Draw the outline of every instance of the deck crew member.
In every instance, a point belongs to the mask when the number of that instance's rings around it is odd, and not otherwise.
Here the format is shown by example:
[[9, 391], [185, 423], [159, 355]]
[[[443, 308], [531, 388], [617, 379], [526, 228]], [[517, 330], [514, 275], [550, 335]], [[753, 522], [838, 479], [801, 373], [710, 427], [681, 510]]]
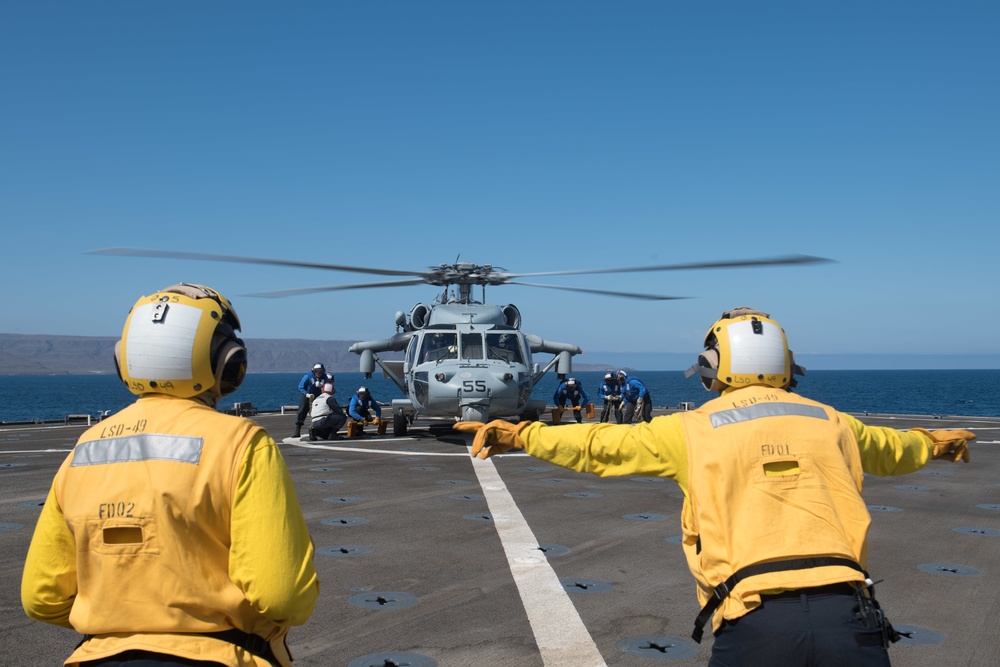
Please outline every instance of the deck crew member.
[[214, 665], [241, 666], [292, 665], [286, 639], [290, 626], [307, 622], [320, 590], [313, 564], [313, 548], [289, 473], [279, 450], [267, 431], [248, 419], [227, 415], [215, 409], [220, 397], [235, 391], [244, 378], [247, 356], [243, 342], [235, 335], [241, 325], [229, 301], [210, 287], [180, 283], [139, 299], [130, 312], [115, 353], [119, 375], [131, 392], [140, 396], [135, 403], [87, 430], [57, 472], [37, 524], [26, 558], [21, 587], [22, 605], [30, 618], [77, 630], [85, 637], [68, 659], [66, 665]]
[[319, 439], [329, 440], [336, 437], [336, 432], [347, 422], [347, 417], [334, 395], [335, 388], [333, 383], [327, 383], [323, 385], [322, 393], [313, 400], [311, 410], [311, 425], [309, 431], [309, 441], [315, 441]]
[[616, 376], [612, 373], [608, 371], [605, 375], [599, 390], [604, 400], [604, 405], [599, 422], [605, 423], [609, 422], [612, 411], [614, 412], [616, 423], [619, 424], [623, 423], [622, 404], [621, 387], [617, 381]]
[[334, 375], [327, 373], [323, 364], [318, 362], [313, 365], [311, 371], [303, 375], [298, 385], [299, 397], [299, 404], [294, 431], [291, 437], [300, 437], [302, 427], [309, 412], [313, 399], [321, 393], [324, 384], [334, 382]]
[[[587, 406], [590, 402], [589, 395], [580, 383], [574, 377], [570, 377], [561, 382], [555, 391], [553, 398], [554, 404], [560, 408], [565, 408], [567, 402], [571, 403], [573, 407]], [[582, 423], [582, 413], [579, 409], [574, 412], [575, 418], [578, 423]]]
[[368, 388], [362, 385], [351, 398], [348, 412], [351, 418], [357, 421], [367, 421], [376, 423], [381, 417], [381, 409], [377, 401], [372, 397]]
[[[629, 376], [625, 370], [620, 370], [616, 375], [620, 386], [623, 403], [623, 422], [628, 424], [632, 423], [634, 417], [638, 416], [643, 422], [650, 422], [652, 418], [652, 401], [650, 393], [642, 381], [633, 376]], [[639, 415], [635, 415], [638, 407]]]
[[694, 411], [666, 415], [635, 425], [589, 424], [550, 428], [539, 422], [458, 423], [454, 429], [476, 433], [471, 453], [482, 458], [515, 448], [570, 469], [605, 476], [668, 476], [678, 483], [684, 495], [681, 520], [683, 550], [696, 583], [700, 612], [693, 637], [700, 641], [704, 625], [716, 635], [710, 665], [888, 665], [888, 641], [900, 638], [878, 608], [866, 569], [869, 514], [861, 494], [863, 474], [900, 475], [917, 471], [932, 459], [969, 461], [969, 443], [976, 435], [965, 430], [901, 430], [868, 426], [847, 414], [792, 393], [793, 373], [805, 371], [795, 365], [782, 328], [765, 313], [744, 308], [725, 313], [707, 332], [704, 351], [688, 374], [699, 374], [706, 389], [720, 394]]

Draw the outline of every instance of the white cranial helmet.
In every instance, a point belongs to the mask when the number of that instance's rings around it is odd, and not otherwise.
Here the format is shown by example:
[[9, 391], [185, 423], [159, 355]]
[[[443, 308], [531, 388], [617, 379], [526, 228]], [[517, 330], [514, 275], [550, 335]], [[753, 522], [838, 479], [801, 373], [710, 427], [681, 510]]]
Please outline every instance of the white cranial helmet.
[[721, 391], [728, 387], [760, 385], [782, 388], [789, 388], [795, 385], [793, 374], [804, 374], [805, 370], [794, 363], [792, 352], [788, 349], [785, 332], [767, 313], [744, 307], [724, 312], [707, 332], [704, 343], [706, 350], [699, 355], [697, 363], [686, 371], [687, 378], [698, 373], [704, 387], [710, 391]]
[[159, 393], [182, 397], [192, 397], [210, 391], [219, 397], [236, 391], [244, 379], [247, 363], [247, 352], [243, 342], [234, 333], [240, 329], [239, 320], [229, 301], [217, 291], [202, 285], [179, 283], [139, 299], [129, 312], [122, 335], [115, 348], [115, 359], [119, 376], [131, 392], [136, 394]]

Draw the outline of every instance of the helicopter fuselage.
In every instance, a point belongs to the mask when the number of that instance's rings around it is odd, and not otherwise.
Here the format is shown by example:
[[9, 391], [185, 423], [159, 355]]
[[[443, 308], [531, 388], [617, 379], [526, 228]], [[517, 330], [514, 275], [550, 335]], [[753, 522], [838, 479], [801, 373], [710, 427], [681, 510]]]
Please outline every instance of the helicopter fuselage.
[[[370, 375], [377, 363], [407, 396], [393, 401], [394, 431], [397, 435], [406, 430], [405, 422], [418, 413], [428, 416], [450, 417], [464, 421], [486, 421], [493, 418], [536, 418], [545, 409], [545, 402], [531, 399], [532, 390], [539, 377], [557, 362], [559, 373], [570, 373], [572, 355], [582, 352], [577, 346], [546, 341], [519, 331], [520, 315], [515, 306], [501, 306], [473, 303], [448, 303], [431, 306], [417, 303], [408, 319], [397, 317], [397, 323], [405, 329], [389, 339], [355, 343], [349, 350], [361, 355], [361, 371]], [[548, 352], [558, 355], [543, 371], [532, 360], [532, 352]], [[385, 361], [378, 358], [377, 352], [403, 350], [407, 351], [403, 361]]]
[[430, 416], [459, 416], [463, 420], [483, 421], [491, 417], [520, 416], [530, 400], [533, 376], [530, 350], [524, 335], [512, 327], [505, 325], [456, 324], [438, 326], [423, 330], [410, 341], [403, 370], [413, 410]]

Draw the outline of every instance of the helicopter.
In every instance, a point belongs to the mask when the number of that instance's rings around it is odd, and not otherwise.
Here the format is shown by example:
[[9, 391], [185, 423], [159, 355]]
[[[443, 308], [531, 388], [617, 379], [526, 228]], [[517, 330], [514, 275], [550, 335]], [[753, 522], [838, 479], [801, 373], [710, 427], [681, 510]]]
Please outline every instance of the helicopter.
[[[89, 251], [93, 254], [221, 261], [319, 269], [402, 277], [394, 281], [305, 288], [254, 293], [248, 296], [277, 297], [343, 290], [428, 284], [442, 288], [430, 304], [419, 302], [408, 311], [395, 312], [396, 333], [389, 338], [352, 343], [348, 350], [360, 356], [360, 371], [369, 379], [377, 368], [400, 389], [406, 398], [392, 400], [393, 435], [405, 436], [417, 415], [485, 422], [498, 417], [537, 421], [547, 402], [531, 398], [533, 388], [553, 367], [560, 380], [572, 373], [572, 357], [583, 352], [578, 345], [549, 340], [521, 331], [521, 313], [515, 305], [487, 304], [485, 296], [486, 286], [512, 284], [635, 299], [662, 301], [689, 298], [523, 282], [517, 279], [531, 277], [806, 264], [831, 261], [823, 258], [801, 255], [759, 259], [600, 269], [513, 273], [492, 265], [457, 261], [430, 267], [424, 272], [213, 254], [120, 248]], [[533, 361], [533, 354], [553, 354], [545, 366]], [[403, 352], [403, 359], [382, 359], [380, 353]], [[477, 300], [472, 293], [475, 286], [482, 287], [482, 296]]]

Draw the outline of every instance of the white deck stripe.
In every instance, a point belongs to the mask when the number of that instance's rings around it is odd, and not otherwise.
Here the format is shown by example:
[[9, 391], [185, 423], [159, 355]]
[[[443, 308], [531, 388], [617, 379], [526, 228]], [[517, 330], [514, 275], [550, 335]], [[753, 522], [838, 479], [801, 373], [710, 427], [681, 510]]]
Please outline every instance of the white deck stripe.
[[483, 490], [537, 644], [545, 667], [606, 667], [606, 664], [573, 604], [548, 561], [538, 549], [538, 542], [503, 482], [492, 461], [473, 458], [473, 466]]

